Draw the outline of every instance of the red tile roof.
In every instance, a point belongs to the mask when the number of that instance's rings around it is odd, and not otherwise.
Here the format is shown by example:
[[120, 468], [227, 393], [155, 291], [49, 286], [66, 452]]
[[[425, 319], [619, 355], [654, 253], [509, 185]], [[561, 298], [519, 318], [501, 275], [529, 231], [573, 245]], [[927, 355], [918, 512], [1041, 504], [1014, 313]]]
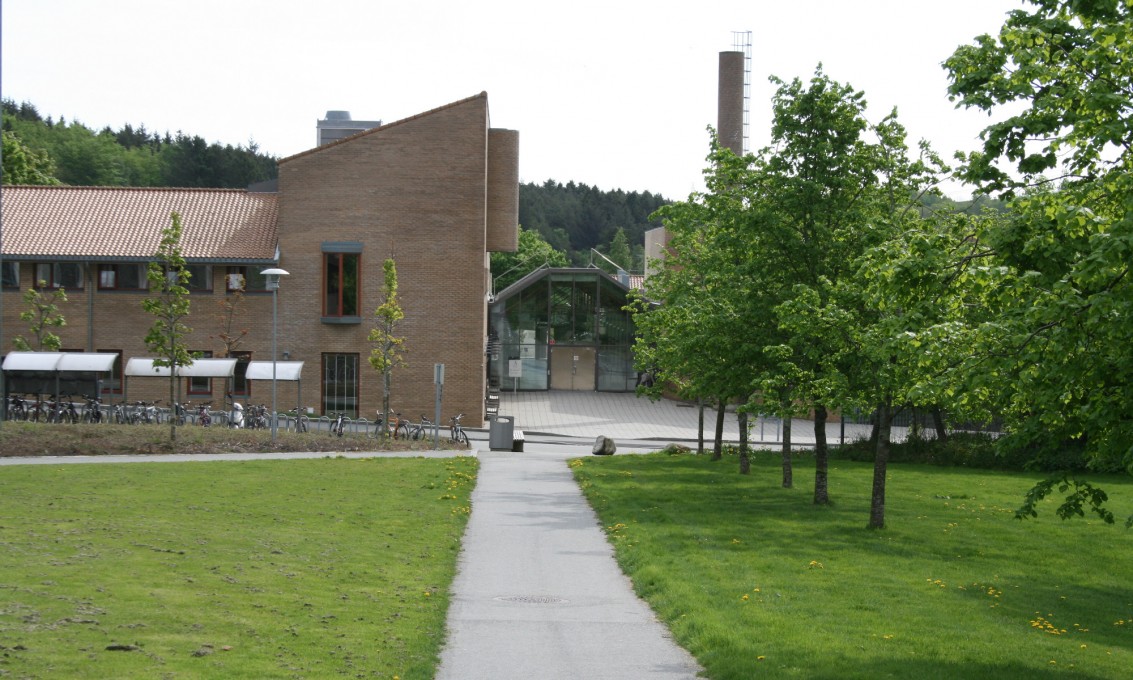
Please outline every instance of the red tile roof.
[[244, 260], [274, 260], [277, 241], [277, 194], [250, 193], [244, 190], [25, 186], [5, 186], [2, 190], [3, 227], [2, 244], [4, 258], [23, 258], [39, 257], [56, 259], [149, 260], [157, 252], [162, 230], [171, 224], [170, 215], [175, 211], [181, 215], [183, 230], [181, 245], [182, 256], [191, 260], [237, 261]]

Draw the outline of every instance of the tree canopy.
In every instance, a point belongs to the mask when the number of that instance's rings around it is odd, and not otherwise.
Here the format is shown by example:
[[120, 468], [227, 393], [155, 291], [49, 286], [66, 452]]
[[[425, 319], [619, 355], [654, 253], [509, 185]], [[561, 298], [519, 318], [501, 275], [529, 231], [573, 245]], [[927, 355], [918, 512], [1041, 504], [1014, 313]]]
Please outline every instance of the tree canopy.
[[59, 183], [78, 186], [108, 186], [222, 188], [242, 188], [277, 176], [276, 158], [260, 153], [254, 142], [240, 145], [209, 143], [200, 137], [179, 132], [160, 134], [127, 124], [117, 131], [107, 128], [95, 131], [75, 121], [44, 119], [33, 105], [4, 100], [2, 104], [4, 139], [4, 184], [38, 184]]

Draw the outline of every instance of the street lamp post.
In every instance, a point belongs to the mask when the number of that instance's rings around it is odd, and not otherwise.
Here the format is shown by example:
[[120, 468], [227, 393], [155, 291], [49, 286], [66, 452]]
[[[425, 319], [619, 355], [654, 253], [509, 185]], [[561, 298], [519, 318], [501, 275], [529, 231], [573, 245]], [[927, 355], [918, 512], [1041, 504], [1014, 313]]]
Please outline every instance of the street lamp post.
[[273, 305], [272, 326], [272, 391], [271, 436], [273, 447], [276, 443], [278, 418], [277, 416], [277, 309], [278, 291], [281, 277], [289, 275], [289, 272], [279, 268], [269, 268], [260, 273], [266, 277], [266, 288], [272, 292]]

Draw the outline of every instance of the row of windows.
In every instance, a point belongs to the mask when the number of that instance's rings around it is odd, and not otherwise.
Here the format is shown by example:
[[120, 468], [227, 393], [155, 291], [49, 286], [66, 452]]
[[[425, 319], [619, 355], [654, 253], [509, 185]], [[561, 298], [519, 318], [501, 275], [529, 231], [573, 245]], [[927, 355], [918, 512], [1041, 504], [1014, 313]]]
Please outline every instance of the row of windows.
[[[84, 265], [80, 263], [64, 262], [33, 263], [34, 283], [37, 288], [76, 290], [85, 289]], [[101, 290], [148, 290], [147, 264], [124, 264], [97, 264], [97, 287]], [[225, 286], [227, 293], [242, 290], [250, 292], [266, 292], [266, 282], [258, 267], [228, 266], [225, 275]], [[213, 267], [209, 265], [188, 265], [189, 280], [187, 286], [190, 291], [208, 292], [213, 290]], [[4, 289], [18, 289], [20, 285], [20, 267], [18, 262], [3, 262], [2, 283]]]
[[[330, 248], [347, 248], [346, 252], [335, 250], [323, 252], [323, 317], [329, 319], [353, 319], [361, 316], [361, 252], [350, 252], [356, 248], [354, 244], [333, 244]], [[148, 289], [147, 264], [98, 264], [96, 282], [99, 290], [119, 290], [138, 291]], [[51, 289], [83, 290], [86, 285], [82, 263], [54, 262], [50, 263], [32, 263], [36, 287]], [[265, 278], [256, 267], [228, 266], [225, 275], [226, 292], [241, 290], [252, 292], [263, 292], [267, 290]], [[213, 290], [213, 267], [209, 265], [190, 265], [186, 267], [190, 275], [187, 287], [191, 291], [208, 292]], [[3, 289], [16, 289], [20, 288], [20, 267], [18, 262], [2, 262]]]

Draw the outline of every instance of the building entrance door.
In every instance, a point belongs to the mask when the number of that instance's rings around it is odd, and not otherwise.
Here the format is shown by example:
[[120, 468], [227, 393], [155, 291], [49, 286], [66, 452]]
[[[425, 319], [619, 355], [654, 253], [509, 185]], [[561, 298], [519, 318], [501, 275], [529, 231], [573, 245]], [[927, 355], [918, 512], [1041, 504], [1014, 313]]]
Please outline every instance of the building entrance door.
[[557, 390], [594, 391], [596, 387], [595, 381], [597, 352], [595, 347], [569, 346], [561, 346], [555, 345], [550, 348], [550, 388]]

